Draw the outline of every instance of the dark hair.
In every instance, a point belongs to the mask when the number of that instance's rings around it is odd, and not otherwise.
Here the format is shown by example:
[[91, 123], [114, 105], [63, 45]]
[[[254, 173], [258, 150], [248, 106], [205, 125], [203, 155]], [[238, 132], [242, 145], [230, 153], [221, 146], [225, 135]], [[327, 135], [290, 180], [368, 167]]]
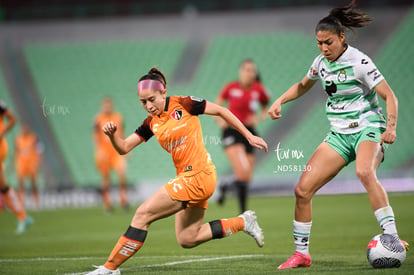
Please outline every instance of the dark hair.
[[165, 75], [159, 69], [155, 67], [152, 67], [148, 72], [148, 73], [140, 78], [139, 81], [144, 80], [150, 79], [151, 80], [156, 80], [162, 83], [165, 89], [167, 87], [167, 83]]
[[255, 65], [256, 67], [256, 73], [257, 71], [255, 81], [259, 82], [260, 84], [262, 81], [261, 76], [259, 71], [255, 62], [252, 58], [247, 58], [245, 59], [241, 62], [240, 67], [244, 65], [246, 63], [251, 63]]
[[346, 29], [349, 29], [353, 31], [353, 28], [358, 28], [363, 27], [367, 25], [373, 21], [373, 19], [369, 17], [367, 13], [356, 9], [355, 0], [352, 0], [352, 2], [346, 6], [338, 8], [333, 8], [330, 12], [328, 16], [320, 20], [316, 26], [315, 33], [319, 31], [330, 31], [339, 35], [345, 32]]

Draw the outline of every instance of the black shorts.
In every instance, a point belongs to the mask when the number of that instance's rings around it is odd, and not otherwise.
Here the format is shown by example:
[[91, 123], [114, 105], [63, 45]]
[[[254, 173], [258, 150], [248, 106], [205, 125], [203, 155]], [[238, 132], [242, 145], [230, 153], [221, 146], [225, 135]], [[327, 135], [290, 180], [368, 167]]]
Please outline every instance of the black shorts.
[[[246, 153], [250, 154], [254, 154], [254, 147], [250, 145], [246, 138], [240, 133], [232, 127], [228, 127], [223, 130], [222, 139], [222, 143], [225, 149], [226, 148], [235, 144], [243, 144], [245, 148]], [[256, 135], [256, 130], [252, 127], [245, 127], [254, 135]]]

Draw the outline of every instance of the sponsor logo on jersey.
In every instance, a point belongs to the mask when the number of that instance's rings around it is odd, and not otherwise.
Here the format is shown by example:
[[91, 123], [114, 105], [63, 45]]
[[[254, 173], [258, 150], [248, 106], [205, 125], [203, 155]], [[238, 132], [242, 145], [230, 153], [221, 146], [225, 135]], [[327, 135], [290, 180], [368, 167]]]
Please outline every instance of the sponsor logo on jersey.
[[328, 95], [331, 96], [335, 93], [337, 92], [337, 87], [335, 83], [333, 82], [335, 81], [325, 81], [325, 90]]
[[182, 110], [178, 110], [176, 109], [171, 113], [171, 117], [176, 120], [180, 120], [181, 119], [183, 114]]
[[155, 134], [157, 132], [159, 124], [157, 123], [155, 124], [154, 124], [152, 128], [152, 132]]
[[186, 142], [188, 138], [187, 136], [183, 136], [177, 140], [165, 142], [163, 145], [163, 148], [169, 152], [176, 151], [178, 151], [186, 148]]
[[173, 128], [172, 127], [172, 131], [174, 131], [178, 130], [187, 126], [187, 123], [184, 123], [180, 125]]
[[202, 102], [203, 100], [204, 99], [193, 96], [190, 96], [190, 97], [193, 101]]
[[359, 125], [359, 123], [357, 122], [353, 122], [349, 124], [349, 128], [357, 128]]
[[239, 89], [234, 89], [234, 88], [230, 90], [230, 96], [233, 97], [242, 97], [243, 93], [243, 91]]
[[343, 68], [338, 74], [337, 79], [339, 82], [342, 82], [346, 81], [347, 77], [346, 72]]
[[318, 74], [317, 70], [315, 70], [312, 66], [310, 69], [310, 74], [313, 76], [317, 76]]
[[380, 76], [381, 78], [381, 75], [376, 68], [372, 69], [371, 71], [367, 72], [367, 75], [373, 79], [373, 81], [376, 81]]

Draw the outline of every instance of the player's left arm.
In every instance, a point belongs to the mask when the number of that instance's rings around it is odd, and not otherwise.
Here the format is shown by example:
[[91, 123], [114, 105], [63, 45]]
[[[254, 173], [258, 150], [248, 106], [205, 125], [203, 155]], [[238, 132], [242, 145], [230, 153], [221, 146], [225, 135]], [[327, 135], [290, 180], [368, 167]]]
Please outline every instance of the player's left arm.
[[7, 109], [3, 114], [7, 120], [7, 123], [4, 128], [3, 131], [0, 132], [0, 139], [4, 137], [5, 134], [13, 128], [16, 123], [16, 118], [14, 114], [9, 110]]
[[263, 150], [268, 151], [267, 143], [261, 138], [253, 135], [240, 121], [237, 117], [226, 108], [224, 107], [208, 101], [206, 101], [206, 105], [205, 107], [204, 114], [216, 116], [220, 117], [224, 120], [231, 126], [243, 135], [249, 142], [253, 146], [259, 149]]
[[386, 143], [391, 144], [395, 141], [396, 137], [396, 131], [398, 115], [398, 101], [393, 91], [386, 81], [385, 79], [379, 83], [373, 90], [386, 102], [387, 124], [386, 130], [381, 136], [381, 143]]

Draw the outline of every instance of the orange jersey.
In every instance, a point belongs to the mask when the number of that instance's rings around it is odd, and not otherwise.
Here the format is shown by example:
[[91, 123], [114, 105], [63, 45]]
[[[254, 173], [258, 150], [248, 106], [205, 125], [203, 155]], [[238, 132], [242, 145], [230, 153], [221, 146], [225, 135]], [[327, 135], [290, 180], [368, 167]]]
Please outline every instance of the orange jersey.
[[102, 113], [97, 115], [95, 119], [95, 123], [96, 147], [97, 151], [103, 150], [106, 152], [111, 153], [118, 154], [111, 144], [110, 139], [106, 136], [102, 130], [102, 126], [103, 127], [105, 123], [112, 121], [118, 126], [118, 130], [117, 130], [120, 135], [123, 136], [123, 120], [121, 114], [117, 113], [107, 114]]
[[195, 173], [206, 169], [212, 166], [210, 156], [205, 147], [202, 134], [202, 131], [198, 115], [204, 113], [206, 101], [195, 97], [188, 97], [175, 96], [171, 97], [167, 97], [164, 112], [159, 116], [149, 115], [135, 133], [146, 141], [154, 135], [160, 144], [167, 152], [171, 153], [173, 161], [176, 167], [177, 175], [183, 172], [195, 171]]
[[16, 137], [15, 141], [16, 149], [16, 170], [19, 180], [27, 176], [36, 176], [38, 168], [40, 159], [40, 155], [38, 151], [37, 144], [37, 138], [35, 134], [31, 133], [27, 134], [20, 134]]
[[23, 135], [25, 134], [20, 134], [16, 137], [15, 141], [16, 149], [16, 158], [19, 159], [25, 159], [34, 158], [38, 157], [39, 154], [37, 148], [37, 138], [35, 134], [31, 133], [29, 134]]

